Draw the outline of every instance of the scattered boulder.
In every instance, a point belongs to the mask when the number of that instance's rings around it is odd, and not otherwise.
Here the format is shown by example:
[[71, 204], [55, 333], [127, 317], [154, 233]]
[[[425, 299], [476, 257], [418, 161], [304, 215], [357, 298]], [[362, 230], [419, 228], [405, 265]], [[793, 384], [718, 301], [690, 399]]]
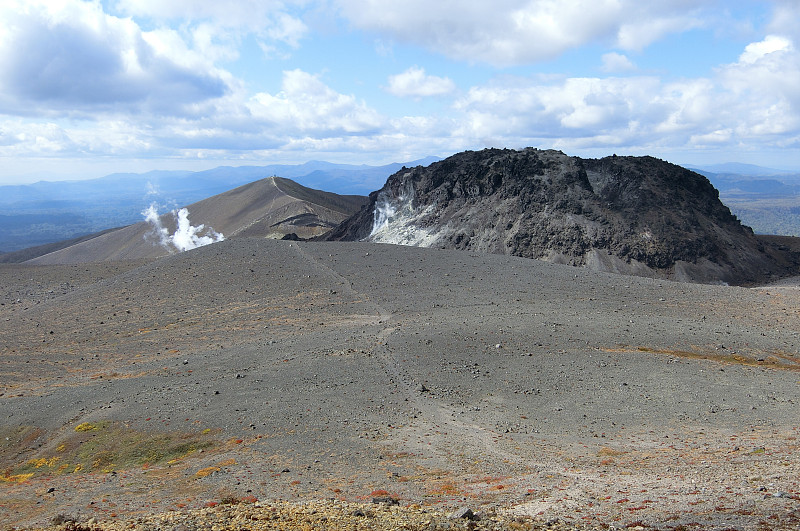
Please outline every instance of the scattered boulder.
[[471, 508], [467, 507], [461, 507], [450, 514], [449, 517], [452, 519], [460, 519], [473, 520], [475, 519], [475, 515]]
[[391, 506], [395, 505], [399, 505], [399, 500], [396, 498], [386, 495], [388, 496], [377, 496], [372, 498], [372, 504], [381, 504]]

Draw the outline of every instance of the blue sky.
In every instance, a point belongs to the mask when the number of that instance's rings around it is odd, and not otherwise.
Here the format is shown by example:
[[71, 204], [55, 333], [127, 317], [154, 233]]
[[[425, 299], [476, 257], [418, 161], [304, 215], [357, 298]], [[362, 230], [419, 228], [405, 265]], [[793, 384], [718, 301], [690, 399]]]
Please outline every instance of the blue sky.
[[140, 172], [156, 169], [203, 169], [223, 165], [252, 165], [320, 160], [357, 164], [385, 164], [490, 147], [534, 147], [559, 149], [570, 155], [597, 157], [611, 154], [652, 155], [680, 164], [709, 164], [733, 161], [800, 171], [800, 3], [795, 0], [752, 1], [676, 0], [497, 0], [489, 1], [269, 0], [4, 0], [0, 6], [0, 184], [96, 177], [117, 171]]

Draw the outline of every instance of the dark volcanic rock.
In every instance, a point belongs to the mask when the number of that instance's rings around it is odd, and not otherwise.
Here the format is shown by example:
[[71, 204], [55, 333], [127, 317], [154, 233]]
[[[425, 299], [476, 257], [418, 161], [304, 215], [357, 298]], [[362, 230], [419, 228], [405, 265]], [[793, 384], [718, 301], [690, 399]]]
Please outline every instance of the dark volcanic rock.
[[757, 239], [750, 228], [742, 225], [719, 200], [718, 192], [704, 176], [652, 157], [608, 157], [596, 160], [571, 157], [557, 151], [528, 148], [520, 151], [492, 149], [461, 153], [426, 167], [405, 168], [390, 177], [382, 189], [370, 194], [370, 202], [326, 237], [331, 240], [360, 240], [515, 255], [613, 272], [700, 282], [750, 283], [797, 273], [797, 257]]

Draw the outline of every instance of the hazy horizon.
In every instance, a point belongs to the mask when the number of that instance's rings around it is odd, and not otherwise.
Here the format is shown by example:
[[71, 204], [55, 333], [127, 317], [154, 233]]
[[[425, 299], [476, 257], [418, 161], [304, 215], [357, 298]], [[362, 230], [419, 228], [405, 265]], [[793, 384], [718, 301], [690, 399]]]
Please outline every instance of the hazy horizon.
[[[15, 185], [27, 185], [45, 182], [89, 181], [106, 177], [117, 174], [128, 174], [143, 175], [148, 173], [167, 172], [188, 172], [193, 173], [213, 170], [223, 167], [241, 168], [246, 167], [268, 167], [281, 165], [288, 166], [301, 166], [310, 162], [329, 162], [333, 164], [345, 164], [359, 167], [363, 163], [320, 161], [315, 159], [311, 159], [303, 162], [293, 163], [271, 163], [267, 162], [232, 164], [228, 161], [223, 161], [219, 164], [206, 164], [200, 165], [195, 168], [185, 168], [178, 165], [170, 168], [154, 167], [137, 171], [129, 168], [100, 174], [61, 175], [53, 174], [30, 175], [17, 178], [6, 183], [0, 178], [0, 186]], [[800, 166], [792, 167], [780, 167], [730, 161], [723, 161], [718, 163], [698, 164], [693, 164], [668, 161], [677, 165], [689, 168], [694, 168], [717, 173], [722, 172], [719, 170], [715, 171], [711, 168], [730, 165], [753, 166], [763, 170], [775, 170], [777, 178], [782, 173], [800, 173]], [[368, 166], [375, 167], [412, 162], [399, 160], [380, 164], [364, 164]], [[420, 160], [427, 158], [422, 156]]]

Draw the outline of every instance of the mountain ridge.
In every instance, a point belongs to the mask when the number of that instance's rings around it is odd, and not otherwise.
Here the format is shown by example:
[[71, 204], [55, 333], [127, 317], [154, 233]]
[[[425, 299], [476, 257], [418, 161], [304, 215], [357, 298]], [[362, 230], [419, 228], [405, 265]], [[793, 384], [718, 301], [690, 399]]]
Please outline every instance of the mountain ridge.
[[[40, 181], [33, 184], [0, 186], [0, 252], [9, 252], [89, 235], [99, 231], [129, 225], [142, 220], [142, 212], [155, 202], [165, 207], [191, 204], [251, 182], [272, 176], [279, 176], [297, 181], [299, 185], [345, 195], [365, 195], [381, 186], [389, 175], [397, 171], [403, 164], [393, 163], [380, 166], [337, 164], [321, 161], [311, 161], [299, 165], [280, 164], [261, 166], [223, 166], [202, 171], [158, 170], [142, 173], [117, 173], [90, 180], [56, 181]], [[438, 158], [429, 157], [404, 164], [427, 164]], [[41, 219], [47, 216], [60, 216], [59, 223]], [[39, 219], [30, 220], [31, 215]]]

